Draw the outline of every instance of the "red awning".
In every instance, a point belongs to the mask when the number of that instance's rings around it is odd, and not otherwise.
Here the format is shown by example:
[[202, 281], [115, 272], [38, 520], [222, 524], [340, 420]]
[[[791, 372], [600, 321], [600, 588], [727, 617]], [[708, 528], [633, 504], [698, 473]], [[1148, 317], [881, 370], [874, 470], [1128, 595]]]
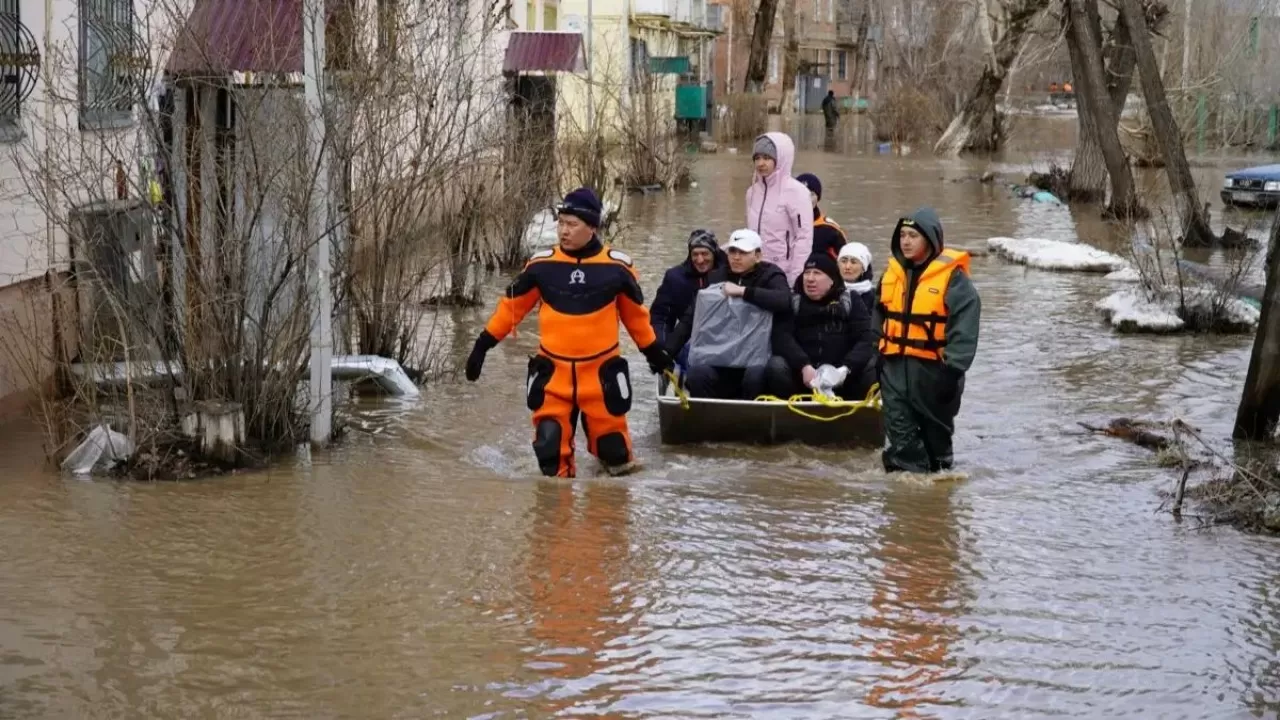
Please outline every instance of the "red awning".
[[[221, 76], [234, 72], [279, 73], [303, 73], [302, 32], [303, 0], [196, 0], [194, 8], [178, 34], [166, 70], [173, 75]], [[326, 3], [331, 27], [336, 2], [330, 0]]]
[[505, 55], [503, 68], [505, 72], [557, 71], [565, 72], [576, 72], [585, 68], [582, 34], [577, 32], [525, 31], [512, 31], [510, 36]]

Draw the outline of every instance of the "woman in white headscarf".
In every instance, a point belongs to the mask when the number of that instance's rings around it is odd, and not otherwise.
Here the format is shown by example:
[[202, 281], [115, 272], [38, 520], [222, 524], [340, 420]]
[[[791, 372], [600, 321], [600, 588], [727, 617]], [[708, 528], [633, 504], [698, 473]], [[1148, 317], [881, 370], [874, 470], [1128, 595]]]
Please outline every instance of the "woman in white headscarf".
[[876, 301], [873, 279], [872, 258], [870, 251], [864, 244], [855, 242], [844, 245], [840, 250], [837, 258], [841, 274], [850, 293], [855, 297], [859, 297], [864, 303], [870, 312]]

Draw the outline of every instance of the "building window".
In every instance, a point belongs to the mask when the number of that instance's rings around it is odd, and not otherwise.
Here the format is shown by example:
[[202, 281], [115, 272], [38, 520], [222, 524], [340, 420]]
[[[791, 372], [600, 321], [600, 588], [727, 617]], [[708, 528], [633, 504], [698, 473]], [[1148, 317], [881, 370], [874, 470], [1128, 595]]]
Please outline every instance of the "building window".
[[778, 50], [777, 46], [772, 46], [770, 49], [769, 62], [769, 83], [778, 83]]
[[847, 52], [842, 50], [838, 52], [838, 79], [843, 80], [847, 79]]
[[824, 73], [829, 80], [834, 77], [834, 54], [832, 50], [826, 50], [825, 54], [826, 56], [826, 60], [824, 68]]
[[25, 27], [21, 25], [19, 0], [0, 0], [0, 19], [4, 19], [3, 28], [5, 48], [4, 52], [10, 56], [6, 63], [11, 74], [0, 83], [0, 142], [8, 142], [16, 140], [22, 136], [21, 125], [21, 106], [23, 98], [34, 86], [39, 64], [38, 50]]
[[132, 123], [132, 111], [145, 68], [146, 57], [138, 46], [132, 0], [79, 0], [79, 83], [80, 126], [85, 127], [119, 127]]
[[829, 23], [835, 23], [835, 0], [828, 0], [828, 17], [827, 19]]

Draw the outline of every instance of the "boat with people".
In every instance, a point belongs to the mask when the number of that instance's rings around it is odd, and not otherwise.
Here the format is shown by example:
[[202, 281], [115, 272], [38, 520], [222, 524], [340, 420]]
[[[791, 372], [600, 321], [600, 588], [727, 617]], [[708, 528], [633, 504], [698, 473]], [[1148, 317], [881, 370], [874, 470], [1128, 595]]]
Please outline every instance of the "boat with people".
[[824, 447], [879, 448], [886, 442], [877, 387], [867, 399], [859, 401], [845, 401], [810, 395], [786, 399], [769, 396], [753, 400], [690, 397], [679, 387], [678, 378], [663, 376], [656, 385], [661, 443], [668, 445], [707, 443], [732, 443], [766, 445], [793, 443]]
[[603, 205], [592, 188], [578, 187], [557, 207], [557, 245], [534, 254], [507, 288], [476, 340], [465, 365], [468, 382], [480, 379], [486, 354], [514, 332], [523, 319], [537, 308], [540, 348], [529, 357], [524, 394], [533, 427], [532, 449], [542, 475], [576, 477], [575, 433], [579, 426], [587, 437], [587, 449], [611, 475], [627, 474], [637, 467], [627, 419], [634, 397], [630, 366], [618, 344], [624, 328], [658, 380], [656, 401], [663, 444], [720, 442], [880, 448], [885, 471], [929, 473], [953, 468], [952, 436], [967, 373], [977, 350], [981, 300], [969, 278], [969, 253], [945, 246], [941, 218], [926, 206], [900, 217], [891, 236], [887, 268], [876, 281], [868, 246], [850, 240], [842, 227], [822, 211], [822, 180], [809, 172], [792, 177], [795, 145], [783, 132], [758, 135], [752, 147], [753, 180], [745, 195], [746, 225], [733, 231], [723, 247], [706, 227], [690, 233], [685, 260], [667, 270], [648, 307], [632, 258], [599, 239]]

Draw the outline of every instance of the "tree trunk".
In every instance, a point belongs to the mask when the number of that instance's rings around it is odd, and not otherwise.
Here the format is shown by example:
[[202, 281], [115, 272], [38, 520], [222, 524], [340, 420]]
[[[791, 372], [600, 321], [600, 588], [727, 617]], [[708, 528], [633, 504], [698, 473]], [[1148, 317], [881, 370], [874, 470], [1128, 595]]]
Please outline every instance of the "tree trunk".
[[1235, 423], [1233, 437], [1237, 439], [1258, 440], [1269, 439], [1280, 416], [1280, 215], [1273, 221], [1266, 263], [1267, 268], [1265, 288], [1260, 319]]
[[[1107, 171], [1092, 114], [1086, 108], [1087, 100], [1082, 92], [1076, 91], [1079, 123], [1079, 138], [1068, 182], [1067, 199], [1088, 202], [1101, 202], [1106, 198]], [[1130, 89], [1136, 57], [1123, 16], [1118, 16], [1112, 32], [1112, 41], [1104, 52], [1105, 70], [1108, 83], [1107, 93], [1116, 112], [1117, 126]], [[1077, 57], [1079, 48], [1067, 40], [1073, 68], [1079, 67], [1082, 60]], [[1100, 47], [1092, 52], [1102, 52]]]
[[860, 97], [864, 95], [865, 76], [869, 62], [868, 37], [871, 22], [870, 7], [870, 2], [864, 2], [862, 6], [862, 10], [857, 25], [853, 51], [850, 55], [853, 64], [849, 76], [855, 95]]
[[1131, 170], [1118, 136], [1118, 114], [1108, 94], [1102, 55], [1091, 50], [1100, 47], [1097, 0], [1067, 0], [1068, 14], [1069, 41], [1077, 44], [1072, 56], [1079, 112], [1088, 113], [1089, 118], [1083, 122], [1092, 122], [1111, 183], [1112, 193], [1108, 211], [1117, 217], [1126, 218], [1134, 214], [1138, 207]]
[[[1130, 35], [1137, 58], [1137, 65], [1154, 135], [1163, 155], [1170, 184], [1178, 209], [1183, 235], [1183, 247], [1206, 247], [1216, 244], [1217, 239], [1211, 231], [1199, 200], [1176, 121], [1171, 110], [1148, 33], [1137, 32]], [[1121, 0], [1120, 7], [1122, 15], [1129, 27], [1145, 27], [1145, 17], [1138, 0]]]
[[782, 75], [782, 99], [779, 107], [784, 120], [791, 120], [796, 113], [797, 108], [796, 77], [798, 73], [799, 57], [799, 43], [797, 32], [796, 4], [795, 0], [786, 0], [783, 8], [784, 44]]
[[744, 92], [758, 94], [764, 90], [770, 46], [773, 31], [774, 19], [776, 15], [778, 0], [760, 0], [756, 15], [751, 41], [749, 57], [744, 86]]
[[[1032, 21], [1048, 6], [1048, 0], [1020, 0], [1015, 7], [1005, 7], [1004, 21], [988, 35], [992, 43], [983, 71], [964, 104], [934, 148], [935, 153], [955, 156], [976, 146], [993, 152], [999, 149], [1002, 123], [998, 117], [993, 117], [991, 138], [978, 138], [974, 137], [986, 118], [995, 113], [996, 97], [1005, 81], [1010, 68], [1021, 49]], [[978, 22], [989, 23], [988, 17], [981, 17]]]

